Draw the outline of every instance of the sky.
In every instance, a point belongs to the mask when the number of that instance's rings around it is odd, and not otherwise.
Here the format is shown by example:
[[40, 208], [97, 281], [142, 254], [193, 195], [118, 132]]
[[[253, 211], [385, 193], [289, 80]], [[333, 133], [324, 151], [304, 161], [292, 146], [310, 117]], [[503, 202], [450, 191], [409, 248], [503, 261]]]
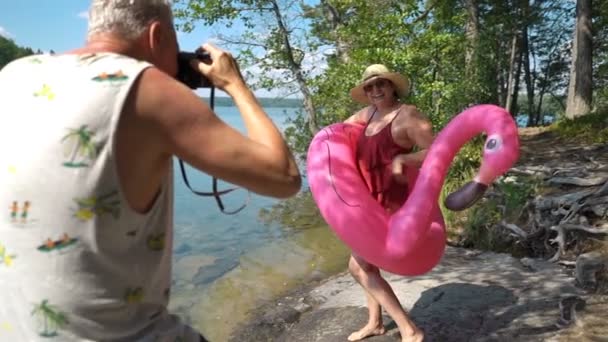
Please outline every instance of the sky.
[[[85, 41], [87, 26], [87, 12], [90, 0], [1, 0], [0, 5], [0, 35], [12, 39], [17, 45], [47, 52], [52, 50], [58, 53], [81, 46]], [[214, 28], [198, 25], [193, 32], [189, 33], [178, 32], [178, 38], [181, 50], [193, 51], [204, 42], [214, 42]], [[255, 92], [257, 96], [272, 97], [279, 95], [278, 91], [270, 92], [261, 90]], [[208, 93], [205, 89], [196, 91], [203, 96]], [[227, 96], [223, 92], [218, 92], [215, 96]]]

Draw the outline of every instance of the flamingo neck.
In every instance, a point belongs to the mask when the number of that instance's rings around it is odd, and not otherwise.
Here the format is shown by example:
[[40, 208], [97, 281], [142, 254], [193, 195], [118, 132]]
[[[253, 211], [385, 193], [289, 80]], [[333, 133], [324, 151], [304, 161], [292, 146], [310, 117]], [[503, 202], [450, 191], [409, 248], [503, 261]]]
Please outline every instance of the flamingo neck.
[[484, 131], [489, 135], [497, 131], [499, 126], [497, 123], [502, 122], [504, 117], [501, 112], [502, 108], [492, 105], [480, 105], [468, 109], [452, 119], [439, 133], [427, 153], [426, 157], [421, 166], [418, 178], [412, 191], [409, 197], [438, 198], [440, 192], [444, 182], [448, 169], [459, 150], [471, 139]]

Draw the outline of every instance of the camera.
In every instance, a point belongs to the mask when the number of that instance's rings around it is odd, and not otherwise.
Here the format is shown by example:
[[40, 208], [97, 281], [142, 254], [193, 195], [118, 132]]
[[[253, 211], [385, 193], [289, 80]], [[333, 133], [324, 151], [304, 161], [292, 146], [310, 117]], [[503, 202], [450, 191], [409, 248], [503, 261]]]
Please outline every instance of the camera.
[[198, 71], [194, 70], [190, 64], [191, 59], [197, 59], [205, 63], [210, 64], [211, 60], [209, 53], [199, 48], [194, 52], [190, 52], [180, 51], [177, 56], [178, 64], [178, 72], [176, 78], [178, 80], [192, 89], [203, 88], [212, 88], [213, 85], [208, 78], [207, 78]]

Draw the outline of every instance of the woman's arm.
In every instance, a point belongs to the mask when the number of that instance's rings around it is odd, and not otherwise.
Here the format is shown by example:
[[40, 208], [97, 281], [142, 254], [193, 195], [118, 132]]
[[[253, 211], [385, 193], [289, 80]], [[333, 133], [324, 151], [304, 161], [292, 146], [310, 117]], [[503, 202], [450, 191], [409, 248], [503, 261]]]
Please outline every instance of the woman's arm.
[[368, 112], [368, 108], [367, 107], [360, 110], [352, 115], [343, 122], [346, 123], [350, 123], [355, 124], [359, 123], [363, 124], [367, 122], [366, 113]]
[[418, 152], [397, 155], [393, 160], [392, 166], [394, 175], [399, 175], [403, 174], [403, 166], [416, 167], [416, 168], [420, 167], [425, 158], [429, 148], [432, 143], [434, 138], [431, 123], [424, 115], [420, 113], [414, 108], [407, 113], [403, 127], [400, 131], [402, 134], [407, 135], [407, 140], [411, 141], [418, 148]]

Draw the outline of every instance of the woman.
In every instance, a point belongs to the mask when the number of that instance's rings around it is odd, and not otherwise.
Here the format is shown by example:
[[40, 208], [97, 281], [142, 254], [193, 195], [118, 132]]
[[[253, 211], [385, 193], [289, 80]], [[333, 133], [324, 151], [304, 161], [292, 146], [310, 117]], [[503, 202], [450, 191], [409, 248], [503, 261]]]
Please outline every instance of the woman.
[[[357, 143], [357, 158], [359, 170], [373, 197], [389, 212], [394, 212], [406, 201], [408, 191], [404, 167], [416, 167], [420, 166], [433, 139], [432, 127], [427, 118], [418, 112], [415, 106], [403, 104], [399, 99], [407, 95], [409, 88], [409, 81], [400, 74], [391, 72], [384, 65], [376, 64], [370, 66], [364, 71], [361, 83], [350, 91], [353, 100], [368, 105], [350, 117], [344, 122], [365, 124], [365, 129]], [[382, 322], [382, 306], [394, 320], [398, 327], [403, 341], [422, 341], [424, 336], [422, 331], [416, 327], [400, 304], [398, 299], [389, 284], [382, 277], [378, 268], [352, 253], [349, 262], [349, 270], [353, 276], [366, 291], [369, 315], [368, 323], [362, 328], [349, 336], [348, 341], [358, 341], [369, 336], [385, 334], [385, 329]], [[418, 146], [418, 152], [411, 153], [414, 146]]]

